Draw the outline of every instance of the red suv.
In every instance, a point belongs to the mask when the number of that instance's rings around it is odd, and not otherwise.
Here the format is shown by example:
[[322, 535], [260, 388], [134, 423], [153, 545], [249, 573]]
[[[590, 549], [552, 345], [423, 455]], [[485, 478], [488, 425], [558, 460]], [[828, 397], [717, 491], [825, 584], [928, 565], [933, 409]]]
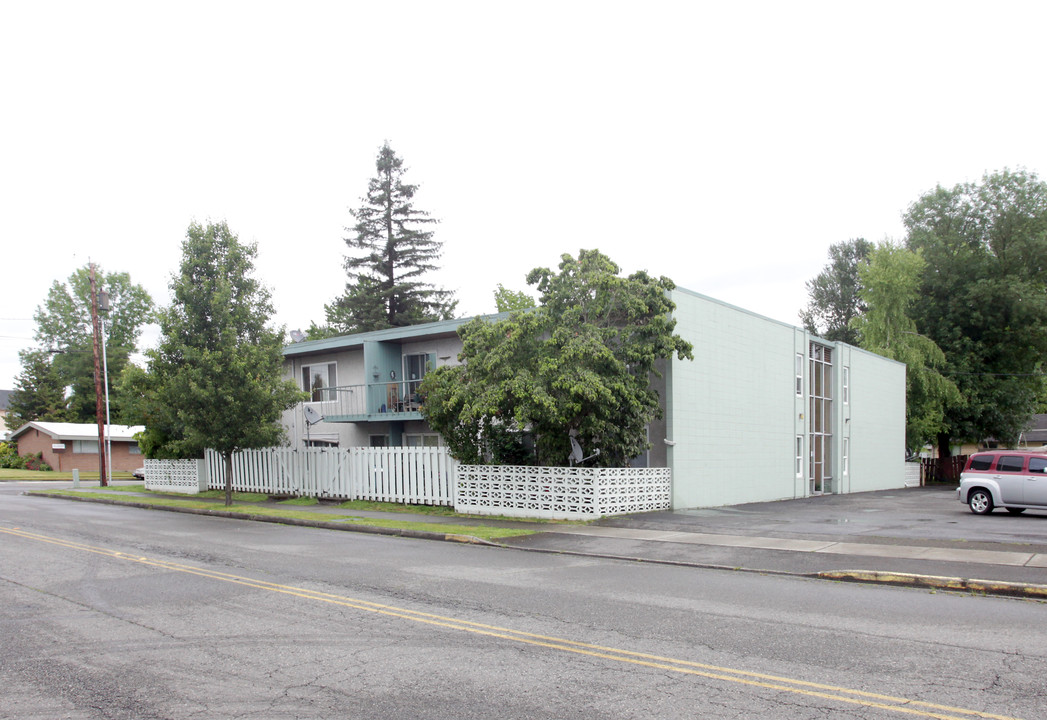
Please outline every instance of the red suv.
[[1019, 514], [1028, 509], [1047, 509], [1047, 453], [1006, 450], [995, 450], [976, 453], [970, 456], [965, 466], [958, 491], [958, 499], [967, 504], [974, 514], [989, 514], [996, 507], [1003, 507], [1013, 514]]

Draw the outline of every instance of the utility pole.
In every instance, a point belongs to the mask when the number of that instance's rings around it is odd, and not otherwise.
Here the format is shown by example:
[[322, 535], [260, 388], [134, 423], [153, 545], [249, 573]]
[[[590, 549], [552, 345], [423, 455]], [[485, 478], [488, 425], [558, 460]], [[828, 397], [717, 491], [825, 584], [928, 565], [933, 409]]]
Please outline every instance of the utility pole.
[[96, 284], [95, 265], [90, 263], [91, 312], [93, 331], [93, 347], [94, 373], [96, 396], [96, 416], [98, 425], [99, 441], [99, 471], [100, 487], [108, 486], [107, 460], [105, 436], [105, 420], [103, 386], [103, 381], [100, 358], [100, 348], [101, 326], [98, 310], [98, 296]]

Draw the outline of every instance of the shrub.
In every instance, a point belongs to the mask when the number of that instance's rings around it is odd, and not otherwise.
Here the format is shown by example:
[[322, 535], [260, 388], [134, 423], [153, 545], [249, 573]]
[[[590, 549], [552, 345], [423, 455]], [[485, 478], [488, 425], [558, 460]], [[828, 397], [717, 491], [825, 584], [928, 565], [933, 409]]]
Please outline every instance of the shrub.
[[5, 442], [0, 442], [0, 468], [13, 469], [24, 469], [25, 465], [24, 459], [17, 454], [17, 445]]
[[32, 471], [51, 471], [52, 469], [50, 465], [42, 459], [42, 453], [31, 454], [21, 457], [24, 462], [24, 469]]

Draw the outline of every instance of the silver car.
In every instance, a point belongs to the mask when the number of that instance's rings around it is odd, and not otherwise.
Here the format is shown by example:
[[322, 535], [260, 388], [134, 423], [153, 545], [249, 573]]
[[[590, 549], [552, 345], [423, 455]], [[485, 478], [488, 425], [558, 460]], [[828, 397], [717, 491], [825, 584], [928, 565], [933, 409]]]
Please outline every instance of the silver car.
[[1047, 453], [1005, 450], [996, 450], [976, 453], [970, 456], [961, 477], [958, 499], [969, 506], [974, 514], [987, 514], [997, 507], [1002, 507], [1012, 514], [1019, 514], [1028, 509], [1047, 509]]

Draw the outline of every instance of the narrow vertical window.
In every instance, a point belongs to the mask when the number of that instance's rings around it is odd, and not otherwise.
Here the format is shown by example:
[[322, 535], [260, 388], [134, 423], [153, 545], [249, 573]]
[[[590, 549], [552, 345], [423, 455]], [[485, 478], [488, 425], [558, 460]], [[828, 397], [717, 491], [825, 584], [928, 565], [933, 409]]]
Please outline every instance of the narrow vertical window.
[[795, 461], [795, 474], [797, 478], [802, 478], [803, 470], [803, 435], [797, 435], [796, 438]]
[[849, 438], [843, 438], [843, 457], [842, 459], [843, 463], [842, 472], [845, 476], [849, 475]]
[[796, 396], [802, 396], [803, 392], [803, 376], [804, 356], [801, 352], [796, 354], [795, 379], [795, 392]]
[[842, 374], [842, 380], [843, 384], [842, 389], [842, 401], [844, 405], [849, 404], [849, 366], [844, 366]]

